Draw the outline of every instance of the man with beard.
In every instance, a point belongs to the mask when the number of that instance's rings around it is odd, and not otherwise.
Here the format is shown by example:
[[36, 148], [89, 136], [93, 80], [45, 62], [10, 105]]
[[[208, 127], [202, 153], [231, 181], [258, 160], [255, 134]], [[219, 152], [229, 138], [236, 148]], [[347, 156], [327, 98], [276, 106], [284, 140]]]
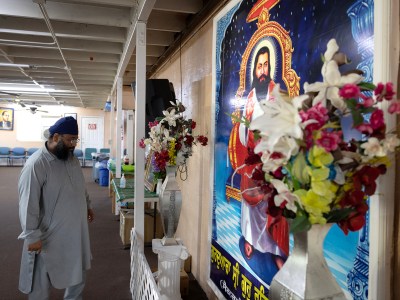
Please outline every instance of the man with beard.
[[29, 294], [29, 299], [48, 299], [50, 286], [59, 289], [65, 289], [64, 299], [82, 299], [82, 294], [85, 284], [86, 270], [90, 269], [91, 257], [88, 223], [93, 221], [94, 216], [85, 186], [85, 180], [78, 159], [73, 156], [73, 151], [78, 141], [78, 128], [77, 121], [72, 117], [66, 117], [58, 120], [48, 131], [49, 136], [44, 146], [33, 154], [27, 161], [21, 172], [18, 185], [19, 199], [19, 214], [22, 230], [18, 238], [24, 240], [21, 263], [19, 289], [24, 293]]
[[[261, 279], [269, 285], [273, 277], [282, 265], [288, 254], [288, 227], [285, 220], [277, 222], [273, 217], [267, 214], [268, 202], [273, 195], [261, 188], [259, 183], [251, 178], [256, 165], [249, 165], [245, 163], [245, 159], [253, 152], [256, 145], [253, 134], [243, 123], [236, 123], [232, 129], [228, 149], [231, 163], [234, 173], [230, 180], [236, 183], [236, 188], [240, 189], [239, 195], [241, 202], [241, 227], [242, 235], [239, 241], [239, 248], [246, 262]], [[273, 101], [271, 94], [275, 84], [271, 78], [270, 52], [268, 47], [263, 47], [258, 50], [255, 59], [253, 69], [253, 78], [252, 87], [242, 114], [250, 122], [254, 119], [264, 113], [258, 101], [264, 100]]]
[[10, 119], [10, 111], [6, 110], [4, 110], [1, 115], [2, 117], [2, 121], [0, 121], [0, 128], [7, 129], [11, 129], [12, 127], [12, 123]]

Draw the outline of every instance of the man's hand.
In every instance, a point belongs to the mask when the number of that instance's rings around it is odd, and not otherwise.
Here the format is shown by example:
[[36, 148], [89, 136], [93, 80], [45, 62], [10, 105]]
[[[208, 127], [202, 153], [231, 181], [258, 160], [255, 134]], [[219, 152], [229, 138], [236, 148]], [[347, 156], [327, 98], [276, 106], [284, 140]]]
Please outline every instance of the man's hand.
[[88, 209], [88, 221], [89, 223], [93, 222], [94, 218], [94, 213], [92, 209]]
[[35, 251], [39, 254], [41, 252], [42, 248], [42, 242], [40, 239], [39, 241], [28, 245], [28, 251]]

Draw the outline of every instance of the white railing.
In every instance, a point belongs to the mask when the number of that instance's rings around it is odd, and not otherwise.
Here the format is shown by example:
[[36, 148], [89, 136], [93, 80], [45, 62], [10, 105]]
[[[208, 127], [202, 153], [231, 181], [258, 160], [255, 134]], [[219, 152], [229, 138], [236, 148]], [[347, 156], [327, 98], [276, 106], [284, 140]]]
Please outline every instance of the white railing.
[[132, 300], [140, 300], [144, 299], [153, 300], [153, 299], [157, 300], [161, 299], [160, 293], [154, 278], [143, 251], [140, 249], [143, 249], [143, 242], [136, 234], [134, 228], [132, 228], [131, 233], [131, 272], [130, 289], [132, 296]]

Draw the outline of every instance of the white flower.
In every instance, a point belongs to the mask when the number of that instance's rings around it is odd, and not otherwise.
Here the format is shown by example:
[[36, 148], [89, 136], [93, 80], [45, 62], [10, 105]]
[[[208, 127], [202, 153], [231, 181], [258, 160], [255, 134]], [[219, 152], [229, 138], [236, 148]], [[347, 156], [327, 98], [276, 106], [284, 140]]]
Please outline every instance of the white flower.
[[392, 134], [387, 134], [385, 139], [383, 141], [383, 146], [385, 150], [390, 152], [394, 152], [396, 147], [398, 147], [400, 144], [400, 139], [398, 139], [396, 135]]
[[175, 113], [175, 109], [173, 109], [169, 112], [167, 111], [163, 111], [164, 116], [165, 116], [162, 122], [168, 122], [169, 126], [176, 126], [176, 120], [178, 116]]
[[342, 76], [339, 70], [339, 67], [336, 61], [332, 60], [334, 54], [338, 52], [339, 48], [335, 40], [331, 39], [328, 43], [327, 50], [324, 55], [325, 61], [321, 71], [323, 78], [323, 82], [316, 82], [311, 84], [305, 83], [304, 86], [304, 90], [306, 93], [311, 92], [318, 92], [318, 94], [313, 101], [313, 106], [321, 102], [326, 108], [326, 101], [329, 99], [333, 106], [342, 111], [346, 110], [346, 105], [343, 100], [339, 95], [339, 88], [343, 87], [346, 84], [359, 84], [364, 78], [358, 74], [353, 73]]
[[378, 139], [374, 137], [370, 137], [367, 142], [363, 143], [360, 147], [364, 149], [364, 153], [369, 157], [382, 157], [386, 155], [386, 151], [384, 149], [381, 145], [379, 140]]
[[[269, 146], [268, 137], [263, 136], [259, 144], [254, 148], [255, 153], [262, 153], [261, 159], [263, 163], [263, 171], [267, 172], [274, 171], [278, 168], [286, 164], [291, 157], [297, 154], [299, 150], [299, 146], [296, 141], [292, 138], [288, 136], [284, 136], [280, 138], [278, 142], [272, 147], [271, 151], [268, 150]], [[273, 152], [274, 154], [273, 158], [270, 157]]]
[[274, 198], [275, 205], [278, 207], [284, 202], [286, 201], [285, 207], [295, 213], [297, 212], [297, 207], [295, 203], [300, 203], [300, 200], [298, 196], [290, 192], [286, 184], [284, 183], [280, 180], [275, 179], [271, 179], [270, 181], [271, 183], [277, 191], [278, 193]]
[[277, 157], [271, 158], [271, 153], [268, 151], [266, 151], [262, 153], [261, 160], [263, 163], [262, 170], [267, 173], [269, 172], [273, 172], [280, 167], [286, 164], [288, 160], [286, 157], [276, 158]]
[[303, 131], [301, 125], [302, 120], [298, 112], [302, 102], [308, 97], [306, 96], [299, 97], [290, 102], [284, 101], [279, 94], [279, 84], [276, 84], [273, 93], [275, 101], [262, 101], [261, 106], [265, 113], [253, 120], [250, 124], [250, 130], [259, 130], [261, 136], [268, 136], [266, 148], [271, 151], [276, 143], [280, 140], [281, 137], [286, 135], [293, 138], [302, 139], [303, 137]]

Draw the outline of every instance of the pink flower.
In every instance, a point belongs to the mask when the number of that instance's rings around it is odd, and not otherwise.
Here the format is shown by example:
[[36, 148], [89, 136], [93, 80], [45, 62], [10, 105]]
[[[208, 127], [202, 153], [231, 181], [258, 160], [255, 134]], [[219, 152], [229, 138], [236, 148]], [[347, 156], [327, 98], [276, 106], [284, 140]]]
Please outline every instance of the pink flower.
[[384, 120], [384, 115], [382, 110], [380, 109], [376, 109], [371, 115], [370, 119], [370, 123], [371, 127], [375, 130], [385, 125]]
[[363, 100], [362, 106], [363, 105], [365, 107], [371, 107], [373, 106], [375, 102], [373, 98], [365, 96], [366, 95], [360, 94], [360, 96]]
[[371, 107], [373, 106], [375, 102], [374, 102], [373, 98], [369, 98], [371, 97], [368, 98], [364, 100], [364, 107]]
[[321, 102], [312, 107], [306, 111], [301, 110], [299, 113], [301, 117], [303, 122], [312, 119], [317, 121], [319, 125], [319, 127], [321, 127], [329, 120], [328, 111], [322, 104]]
[[356, 129], [362, 133], [367, 134], [371, 134], [373, 133], [373, 129], [370, 124], [362, 124], [358, 126], [356, 126]]
[[375, 96], [377, 96], [377, 101], [381, 102], [384, 99], [389, 100], [387, 101], [392, 100], [395, 93], [393, 89], [393, 83], [389, 82], [385, 84], [381, 83], [378, 83], [377, 86], [374, 91]]
[[151, 128], [158, 125], [159, 122], [156, 120], [153, 122], [149, 122], [148, 126], [150, 127], [148, 128]]
[[335, 151], [338, 147], [338, 143], [342, 142], [341, 141], [341, 137], [342, 133], [341, 131], [335, 132], [329, 132], [323, 131], [322, 134], [321, 138], [316, 141], [316, 144], [322, 147], [328, 152]]
[[139, 142], [139, 147], [141, 148], [145, 148], [145, 145], [143, 137]]
[[338, 95], [345, 99], [358, 98], [360, 93], [360, 90], [358, 86], [354, 84], [345, 84], [340, 90]]
[[395, 114], [400, 114], [400, 102], [396, 101], [397, 102], [392, 102], [389, 107], [388, 110], [388, 111], [390, 114], [397, 113]]

